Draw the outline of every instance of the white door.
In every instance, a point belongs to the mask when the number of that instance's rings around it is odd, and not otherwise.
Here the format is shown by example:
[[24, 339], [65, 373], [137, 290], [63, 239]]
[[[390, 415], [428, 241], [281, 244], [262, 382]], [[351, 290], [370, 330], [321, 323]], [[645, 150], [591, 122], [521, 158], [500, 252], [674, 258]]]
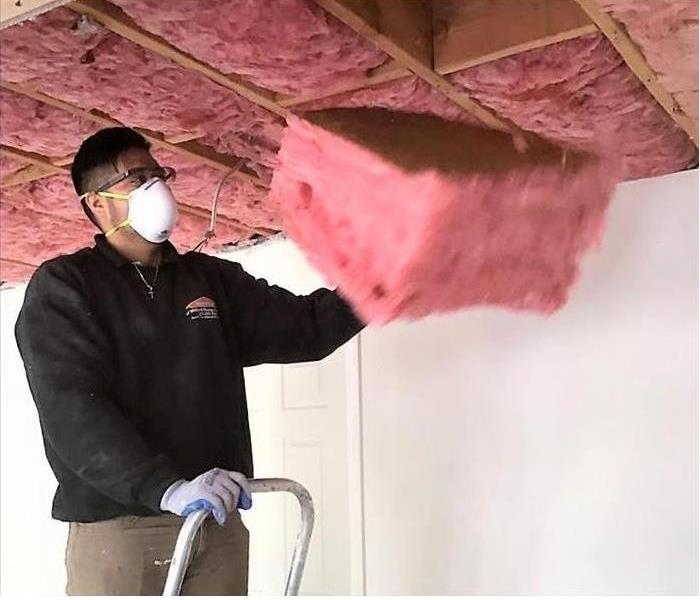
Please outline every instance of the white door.
[[[316, 516], [310, 552], [304, 573], [301, 592], [305, 594], [349, 594], [362, 592], [360, 460], [358, 443], [359, 437], [357, 339], [321, 362], [292, 365], [263, 365], [246, 370], [246, 381], [256, 477], [285, 477], [301, 482], [310, 492], [314, 501]], [[299, 508], [295, 498], [287, 494], [255, 495], [253, 509], [242, 514], [251, 534], [249, 590], [250, 595], [280, 594], [283, 590], [299, 525]], [[232, 255], [250, 273], [298, 293], [309, 293], [323, 283], [290, 242], [259, 247]]]

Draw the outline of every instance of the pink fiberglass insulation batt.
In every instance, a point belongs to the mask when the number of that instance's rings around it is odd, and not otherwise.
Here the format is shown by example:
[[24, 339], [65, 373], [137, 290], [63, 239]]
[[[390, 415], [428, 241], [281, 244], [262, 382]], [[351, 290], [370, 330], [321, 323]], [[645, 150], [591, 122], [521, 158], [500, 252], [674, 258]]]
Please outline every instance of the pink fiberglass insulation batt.
[[630, 70], [610, 43], [601, 35], [595, 34], [522, 53], [453, 74], [450, 78], [453, 83], [462, 87], [475, 99], [521, 127], [556, 142], [583, 148], [598, 144], [603, 137], [615, 146], [622, 155], [623, 179], [632, 179], [660, 175], [684, 169], [696, 161], [697, 151], [688, 137], [663, 110]]
[[599, 0], [600, 5], [624, 26], [632, 40], [640, 47], [649, 65], [657, 74], [662, 85], [672, 93], [681, 106], [697, 123], [698, 117], [698, 0], [653, 0], [653, 2], [641, 2], [637, 0]]
[[212, 65], [223, 72], [236, 74], [264, 88], [281, 93], [296, 94], [318, 90], [363, 77], [367, 70], [380, 65], [388, 59], [386, 54], [309, 0], [191, 0], [184, 2], [153, 0], [116, 0], [116, 4], [126, 11], [138, 24], [202, 61]]
[[[562, 306], [577, 275], [577, 265], [584, 251], [599, 239], [614, 183], [615, 166], [586, 154], [570, 152], [564, 161], [562, 150], [536, 139], [526, 154], [517, 153], [509, 135], [427, 117], [408, 116], [382, 111], [343, 110], [317, 113], [311, 118], [323, 120], [324, 128], [293, 117], [288, 122], [279, 156], [280, 164], [273, 178], [271, 196], [280, 206], [288, 234], [305, 250], [311, 262], [332, 280], [367, 322], [385, 322], [399, 318], [416, 318], [432, 313], [485, 304], [550, 313]], [[421, 145], [409, 144], [410, 139], [421, 139]]]
[[[49, 156], [61, 156], [75, 153], [84, 139], [99, 129], [99, 125], [59, 109], [24, 96], [3, 90], [0, 94], [0, 141], [6, 145]], [[177, 177], [173, 184], [173, 188], [179, 199], [187, 204], [207, 208], [211, 208], [211, 198], [223, 173], [184, 156], [153, 147], [152, 152], [162, 164], [177, 168]], [[246, 183], [233, 179], [225, 185], [220, 196], [219, 211], [222, 215], [239, 220], [248, 225], [279, 229], [279, 219], [267, 200], [267, 189], [253, 183]]]
[[92, 122], [25, 96], [2, 90], [0, 94], [0, 140], [2, 144], [50, 157], [60, 157], [76, 152], [82, 140], [101, 128]]
[[0, 51], [4, 80], [29, 85], [47, 94], [87, 109], [96, 108], [126, 124], [158, 131], [167, 135], [190, 133], [203, 135], [202, 141], [218, 150], [250, 159], [253, 168], [259, 163], [272, 167], [282, 127], [280, 120], [274, 115], [234, 93], [224, 89], [198, 74], [187, 70], [112, 33], [93, 23], [85, 23], [73, 12], [63, 8], [50, 11], [31, 21], [27, 21], [3, 30]]

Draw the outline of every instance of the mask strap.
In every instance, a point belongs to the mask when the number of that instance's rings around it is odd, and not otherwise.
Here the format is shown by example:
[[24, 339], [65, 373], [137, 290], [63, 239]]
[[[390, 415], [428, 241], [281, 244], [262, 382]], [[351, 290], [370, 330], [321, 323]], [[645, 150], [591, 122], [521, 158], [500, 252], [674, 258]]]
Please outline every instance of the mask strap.
[[126, 194], [111, 192], [97, 192], [98, 195], [103, 197], [127, 201], [129, 200], [129, 196], [130, 195]]
[[109, 230], [104, 234], [107, 238], [114, 234], [117, 231], [129, 225], [130, 223], [129, 219], [128, 218], [123, 221], [114, 227]]

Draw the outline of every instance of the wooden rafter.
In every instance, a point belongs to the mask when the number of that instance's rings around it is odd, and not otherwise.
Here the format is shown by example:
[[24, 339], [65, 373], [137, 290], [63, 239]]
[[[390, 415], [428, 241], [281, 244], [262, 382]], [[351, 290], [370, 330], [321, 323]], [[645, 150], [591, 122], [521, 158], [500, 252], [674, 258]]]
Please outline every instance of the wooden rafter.
[[24, 20], [35, 17], [52, 9], [68, 3], [69, 0], [0, 0], [0, 29], [14, 25]]
[[698, 143], [698, 125], [682, 108], [673, 96], [663, 85], [656, 74], [651, 68], [640, 50], [620, 25], [593, 0], [576, 0], [580, 6], [601, 31], [610, 41], [625, 61], [627, 65], [675, 122], [685, 131], [697, 147]]
[[194, 141], [204, 136], [202, 134], [185, 133], [181, 134], [176, 134], [163, 137], [166, 142], [173, 144], [179, 144], [185, 142]]
[[[71, 171], [69, 166], [61, 166], [53, 164], [50, 159], [41, 155], [9, 147], [4, 145], [0, 145], [0, 153], [6, 155], [11, 158], [34, 165], [47, 171], [43, 177], [50, 175], [61, 174], [67, 174]], [[218, 214], [216, 219], [225, 224], [242, 230], [251, 233], [257, 233], [263, 235], [269, 235], [275, 231], [265, 228], [261, 228], [249, 226], [233, 218]], [[188, 213], [206, 219], [210, 219], [210, 214], [207, 209], [191, 205], [178, 201], [178, 206], [183, 213]], [[7, 187], [3, 178], [2, 185], [3, 188]], [[20, 182], [15, 182], [10, 185], [15, 185]]]
[[281, 106], [288, 107], [292, 107], [344, 93], [360, 90], [377, 86], [382, 84], [411, 76], [412, 72], [398, 64], [395, 60], [370, 71], [365, 77], [351, 80], [335, 86], [333, 86], [294, 96], [279, 97], [278, 102]]
[[47, 177], [55, 174], [54, 171], [34, 164], [30, 164], [22, 167], [13, 173], [3, 176], [0, 182], [0, 189], [11, 187], [17, 185], [26, 183]]
[[22, 162], [31, 164], [45, 169], [53, 174], [59, 174], [69, 171], [68, 167], [53, 164], [50, 159], [39, 154], [22, 150], [4, 145], [0, 145], [0, 153], [8, 157]]
[[[183, 141], [177, 144], [168, 141], [161, 133], [135, 128], [154, 145], [198, 161], [216, 169], [226, 171], [234, 167], [240, 159], [234, 156], [220, 154], [211, 148], [199, 144], [193, 141]], [[104, 127], [121, 126], [122, 123], [106, 115], [86, 110], [74, 105], [52, 97], [27, 87], [4, 81], [0, 83], [0, 88], [25, 96], [75, 115]], [[248, 170], [241, 170], [235, 174], [236, 178], [253, 182], [259, 182], [257, 176]]]
[[413, 0], [314, 0], [323, 8], [361, 35], [381, 48], [402, 66], [414, 73], [442, 94], [478, 119], [487, 126], [503, 130], [513, 130], [514, 126], [499, 118], [491, 111], [469, 97], [432, 69], [432, 18], [425, 3]]
[[116, 6], [104, 0], [76, 0], [67, 6], [79, 14], [86, 15], [98, 22], [106, 28], [122, 37], [180, 65], [186, 69], [199, 73], [215, 83], [239, 94], [254, 103], [284, 118], [288, 115], [289, 111], [275, 102], [275, 94], [246, 81], [239, 77], [231, 75], [226, 75], [209, 65], [198, 60], [168, 43], [160, 37], [149, 32], [138, 26], [126, 13]]

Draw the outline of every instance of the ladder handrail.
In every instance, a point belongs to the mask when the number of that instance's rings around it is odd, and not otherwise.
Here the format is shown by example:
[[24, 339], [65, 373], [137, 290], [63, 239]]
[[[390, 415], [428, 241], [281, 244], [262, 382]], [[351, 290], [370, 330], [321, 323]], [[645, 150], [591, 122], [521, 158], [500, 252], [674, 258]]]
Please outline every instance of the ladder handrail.
[[[299, 502], [301, 514], [301, 525], [295, 546], [287, 579], [285, 591], [285, 595], [298, 595], [304, 568], [308, 554], [314, 521], [314, 510], [312, 498], [308, 490], [297, 481], [281, 478], [248, 479], [249, 488], [252, 493], [287, 492], [293, 494]], [[176, 596], [180, 594], [181, 587], [191, 558], [192, 548], [197, 533], [210, 513], [205, 510], [199, 510], [188, 515], [178, 535], [164, 590], [163, 596]]]

